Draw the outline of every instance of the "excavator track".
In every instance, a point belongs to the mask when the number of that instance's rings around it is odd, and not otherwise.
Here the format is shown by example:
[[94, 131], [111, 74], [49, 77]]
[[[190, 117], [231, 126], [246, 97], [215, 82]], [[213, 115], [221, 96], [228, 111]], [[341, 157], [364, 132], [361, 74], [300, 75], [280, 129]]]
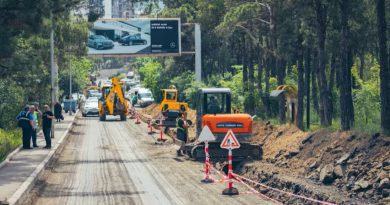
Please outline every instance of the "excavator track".
[[[250, 159], [256, 160], [260, 160], [262, 157], [262, 149], [261, 145], [255, 144], [245, 143], [241, 143], [241, 148], [233, 150], [233, 161], [242, 161]], [[205, 159], [204, 143], [194, 144], [196, 143], [185, 144], [185, 152], [188, 156], [197, 161], [204, 161]], [[209, 144], [209, 151], [210, 157], [212, 161], [217, 162], [226, 161], [228, 158], [228, 150], [220, 148], [220, 143], [213, 142]]]

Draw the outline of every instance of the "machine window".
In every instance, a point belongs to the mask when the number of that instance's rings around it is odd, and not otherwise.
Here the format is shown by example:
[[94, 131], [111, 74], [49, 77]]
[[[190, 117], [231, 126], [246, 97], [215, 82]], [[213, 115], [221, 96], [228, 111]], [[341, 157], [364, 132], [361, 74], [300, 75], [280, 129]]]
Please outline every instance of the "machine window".
[[166, 99], [169, 100], [175, 100], [176, 98], [176, 93], [174, 92], [167, 92], [166, 95]]
[[226, 109], [228, 109], [227, 102], [228, 104], [227, 94], [223, 94], [219, 93], [214, 94], [210, 93], [211, 94], [206, 94], [205, 98], [206, 102], [206, 106], [205, 106], [207, 115], [208, 114], [220, 114], [231, 113]]

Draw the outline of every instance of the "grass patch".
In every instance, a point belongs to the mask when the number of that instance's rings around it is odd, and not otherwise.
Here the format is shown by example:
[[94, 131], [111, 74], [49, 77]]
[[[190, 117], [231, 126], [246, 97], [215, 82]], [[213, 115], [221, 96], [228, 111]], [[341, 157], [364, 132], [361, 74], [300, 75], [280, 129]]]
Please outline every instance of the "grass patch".
[[22, 142], [22, 135], [21, 130], [18, 129], [9, 131], [4, 130], [0, 129], [0, 162], [2, 162], [7, 156], [7, 155], [20, 145]]

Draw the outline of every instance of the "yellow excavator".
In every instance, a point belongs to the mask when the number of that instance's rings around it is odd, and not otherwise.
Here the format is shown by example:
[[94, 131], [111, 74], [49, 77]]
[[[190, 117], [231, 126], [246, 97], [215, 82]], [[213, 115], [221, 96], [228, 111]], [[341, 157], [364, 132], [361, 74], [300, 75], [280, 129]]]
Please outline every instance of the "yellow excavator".
[[111, 79], [112, 84], [106, 84], [102, 85], [101, 92], [102, 92], [102, 96], [99, 100], [99, 117], [100, 121], [105, 121], [107, 115], [115, 115], [113, 116], [119, 115], [122, 121], [126, 121], [126, 117], [128, 113], [128, 103], [124, 95], [124, 90], [123, 83], [119, 81], [115, 76]]
[[170, 86], [169, 89], [163, 89], [161, 90], [163, 94], [163, 100], [160, 104], [160, 110], [162, 114], [165, 118], [163, 126], [166, 127], [176, 127], [176, 120], [179, 112], [189, 111], [188, 110], [188, 104], [183, 102], [178, 102], [178, 92], [175, 86]]

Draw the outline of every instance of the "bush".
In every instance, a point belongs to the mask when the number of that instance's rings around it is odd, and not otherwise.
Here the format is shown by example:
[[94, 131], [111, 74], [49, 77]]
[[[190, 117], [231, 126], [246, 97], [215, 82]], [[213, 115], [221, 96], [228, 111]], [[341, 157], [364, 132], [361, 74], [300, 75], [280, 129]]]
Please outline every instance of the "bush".
[[21, 130], [18, 129], [18, 130], [7, 131], [0, 129], [0, 162], [4, 160], [10, 152], [11, 152], [15, 149], [21, 144], [22, 140], [21, 134]]
[[15, 128], [16, 124], [16, 117], [17, 115], [25, 105], [26, 99], [24, 90], [18, 86], [17, 86], [15, 82], [12, 82], [8, 80], [1, 80], [0, 83], [0, 128], [6, 129], [10, 129]]

